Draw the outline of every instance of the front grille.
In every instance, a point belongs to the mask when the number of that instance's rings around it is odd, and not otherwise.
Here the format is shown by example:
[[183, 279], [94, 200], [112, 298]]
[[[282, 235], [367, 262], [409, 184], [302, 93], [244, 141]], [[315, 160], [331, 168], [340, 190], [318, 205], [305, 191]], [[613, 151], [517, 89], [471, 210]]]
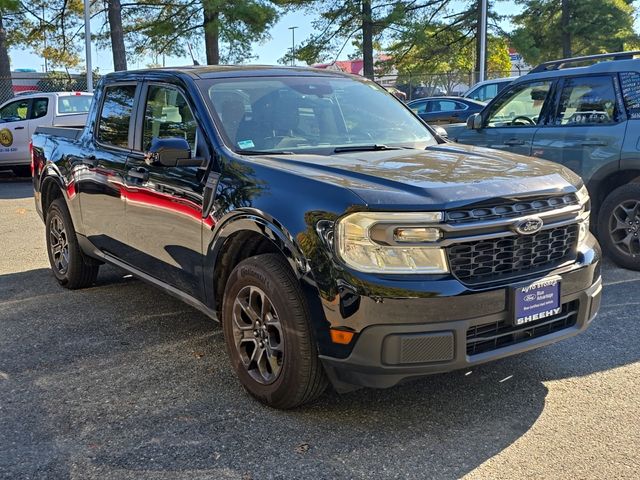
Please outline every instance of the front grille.
[[474, 355], [494, 350], [536, 338], [574, 326], [576, 323], [578, 307], [578, 300], [563, 305], [561, 313], [555, 316], [518, 326], [513, 325], [503, 320], [471, 327], [467, 330], [466, 341], [467, 355]]
[[462, 283], [475, 284], [490, 282], [550, 269], [575, 258], [579, 228], [577, 224], [573, 224], [544, 230], [532, 235], [497, 238], [459, 243], [448, 247], [447, 252], [451, 271]]
[[497, 205], [485, 206], [477, 205], [471, 208], [451, 210], [446, 213], [446, 221], [451, 224], [455, 224], [478, 221], [496, 220], [497, 219], [519, 217], [539, 213], [572, 205], [576, 205], [579, 203], [576, 195], [572, 193], [563, 196], [543, 197], [531, 199], [525, 201], [505, 202]]

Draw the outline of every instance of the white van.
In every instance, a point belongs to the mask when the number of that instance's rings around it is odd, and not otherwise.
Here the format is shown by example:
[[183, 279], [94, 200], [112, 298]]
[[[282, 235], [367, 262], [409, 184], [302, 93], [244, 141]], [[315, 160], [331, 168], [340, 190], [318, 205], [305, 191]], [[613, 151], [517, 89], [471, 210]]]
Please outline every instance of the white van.
[[30, 158], [29, 145], [32, 134], [38, 126], [60, 126], [67, 127], [84, 126], [93, 96], [90, 92], [38, 92], [16, 97], [0, 105], [0, 169], [11, 168], [18, 176], [25, 176], [30, 175]]

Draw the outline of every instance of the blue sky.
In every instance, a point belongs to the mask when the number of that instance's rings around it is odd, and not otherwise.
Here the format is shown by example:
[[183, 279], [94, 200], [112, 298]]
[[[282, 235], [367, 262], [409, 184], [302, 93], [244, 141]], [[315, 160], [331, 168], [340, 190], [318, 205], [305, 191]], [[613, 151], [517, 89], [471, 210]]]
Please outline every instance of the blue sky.
[[[302, 12], [295, 12], [284, 16], [280, 20], [271, 31], [271, 39], [260, 45], [255, 45], [254, 52], [257, 58], [250, 63], [275, 64], [291, 47], [291, 32], [288, 27], [295, 26], [299, 28], [295, 30], [296, 44], [313, 33], [313, 28], [311, 24], [312, 18]], [[31, 68], [39, 71], [43, 70], [43, 59], [31, 52], [15, 49], [10, 51], [12, 69], [23, 68]], [[105, 49], [97, 50], [94, 46], [92, 50], [94, 68], [99, 67], [100, 71], [105, 73], [113, 70], [111, 52]], [[500, 2], [499, 8], [500, 14], [507, 15], [515, 13], [520, 9], [511, 2]], [[191, 64], [190, 58], [183, 58], [171, 57], [166, 59], [166, 66], [172, 66]], [[151, 59], [143, 59], [138, 62], [130, 62], [129, 68], [142, 68], [152, 61]], [[204, 63], [205, 56], [203, 51], [196, 50], [194, 54], [200, 63]], [[349, 44], [341, 54], [340, 59], [345, 59], [351, 51]], [[460, 2], [453, 8], [462, 8], [464, 2]]]

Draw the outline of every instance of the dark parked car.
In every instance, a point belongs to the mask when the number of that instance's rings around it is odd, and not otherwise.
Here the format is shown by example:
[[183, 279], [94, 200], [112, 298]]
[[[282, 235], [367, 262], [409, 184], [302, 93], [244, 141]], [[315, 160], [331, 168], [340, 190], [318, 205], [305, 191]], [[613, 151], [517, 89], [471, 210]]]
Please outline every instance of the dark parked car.
[[465, 120], [472, 114], [480, 112], [484, 108], [486, 104], [481, 102], [460, 97], [433, 97], [429, 98], [423, 98], [409, 102], [408, 106], [424, 120], [428, 123], [433, 124], [443, 124], [458, 123]]
[[85, 129], [39, 128], [33, 139], [35, 206], [45, 222], [48, 253], [53, 273], [60, 284], [73, 289], [92, 285], [102, 263], [117, 265], [221, 321], [232, 366], [245, 389], [264, 403], [286, 409], [317, 398], [330, 381], [340, 392], [360, 387], [390, 387], [406, 379], [463, 368], [539, 347], [577, 334], [588, 327], [599, 308], [601, 287], [599, 246], [588, 230], [589, 197], [579, 178], [567, 169], [549, 162], [486, 149], [444, 143], [402, 103], [371, 81], [334, 72], [299, 68], [222, 66], [173, 68], [109, 74], [100, 81]]
[[527, 75], [516, 79], [480, 113], [468, 119], [468, 124], [447, 126], [449, 139], [462, 143], [489, 147], [555, 161], [571, 169], [583, 178], [592, 197], [595, 221], [593, 226], [605, 251], [615, 262], [624, 267], [640, 270], [640, 124], [640, 59], [634, 59], [640, 52], [622, 52], [618, 53], [559, 60], [540, 65]]

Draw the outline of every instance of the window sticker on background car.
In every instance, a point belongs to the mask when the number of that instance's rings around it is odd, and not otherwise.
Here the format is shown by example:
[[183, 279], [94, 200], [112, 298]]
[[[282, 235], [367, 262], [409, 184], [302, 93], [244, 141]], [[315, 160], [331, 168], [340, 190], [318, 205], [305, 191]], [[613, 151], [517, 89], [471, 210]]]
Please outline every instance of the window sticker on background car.
[[253, 148], [255, 147], [254, 142], [251, 140], [242, 140], [237, 142], [239, 147], [242, 149]]
[[621, 72], [619, 75], [620, 77], [625, 105], [630, 118], [635, 119], [640, 119], [640, 75], [636, 72]]

